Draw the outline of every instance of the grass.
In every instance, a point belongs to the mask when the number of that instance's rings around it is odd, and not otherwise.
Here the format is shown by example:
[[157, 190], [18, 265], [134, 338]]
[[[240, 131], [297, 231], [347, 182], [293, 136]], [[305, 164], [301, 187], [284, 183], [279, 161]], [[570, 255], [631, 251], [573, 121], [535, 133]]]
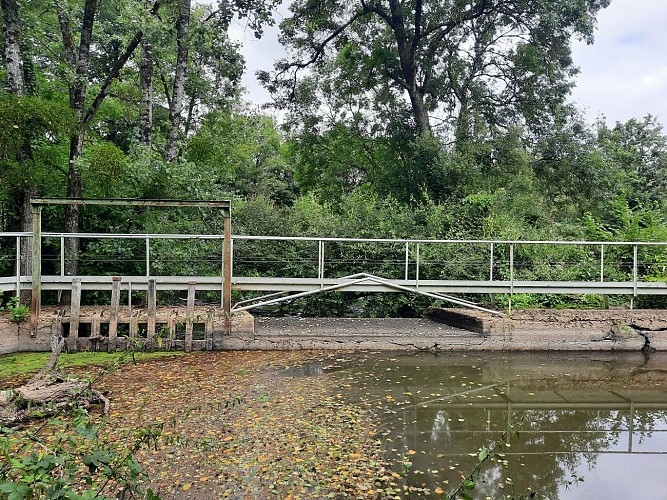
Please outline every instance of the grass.
[[[28, 353], [19, 353], [0, 355], [0, 381], [12, 377], [36, 373], [45, 365], [50, 355], [50, 352]], [[103, 367], [113, 364], [126, 354], [122, 351], [113, 353], [95, 352], [61, 353], [58, 363], [58, 367], [63, 368], [93, 366]], [[138, 361], [142, 361], [162, 357], [180, 355], [184, 352], [137, 352], [134, 357]], [[126, 356], [127, 363], [132, 360], [132, 356]]]

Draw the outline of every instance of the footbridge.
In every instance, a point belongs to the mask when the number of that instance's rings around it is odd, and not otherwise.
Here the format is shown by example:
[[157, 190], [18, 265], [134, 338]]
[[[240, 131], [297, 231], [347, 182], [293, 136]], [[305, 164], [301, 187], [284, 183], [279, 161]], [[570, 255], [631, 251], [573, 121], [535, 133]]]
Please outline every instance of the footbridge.
[[[331, 291], [416, 294], [456, 305], [502, 314], [478, 305], [470, 300], [475, 294], [506, 294], [509, 309], [516, 294], [590, 294], [638, 296], [667, 294], [667, 242], [570, 241], [338, 238], [333, 237], [244, 235], [231, 233], [229, 202], [194, 202], [122, 200], [126, 204], [170, 207], [205, 203], [223, 212], [224, 225], [219, 234], [89, 233], [41, 232], [41, 208], [51, 204], [114, 204], [120, 200], [35, 199], [33, 203], [33, 232], [0, 232], [0, 291], [18, 294], [31, 289], [33, 298], [32, 313], [38, 315], [42, 294], [58, 294], [69, 290], [125, 292], [131, 305], [133, 292], [148, 293], [190, 291], [208, 299], [217, 295], [226, 314]], [[74, 255], [67, 255], [67, 242], [74, 239], [80, 241], [80, 251]], [[77, 260], [80, 273], [76, 276], [66, 275], [68, 260]]]

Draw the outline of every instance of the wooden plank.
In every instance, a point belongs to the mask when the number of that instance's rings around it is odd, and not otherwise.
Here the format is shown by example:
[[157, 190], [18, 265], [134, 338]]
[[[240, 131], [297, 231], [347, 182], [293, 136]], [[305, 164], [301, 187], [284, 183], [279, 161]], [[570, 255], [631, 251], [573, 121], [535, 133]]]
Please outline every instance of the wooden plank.
[[205, 327], [205, 350], [213, 350], [213, 314], [209, 311], [206, 322]]
[[116, 345], [118, 325], [119, 306], [121, 277], [113, 277], [111, 300], [111, 307], [109, 325], [108, 352], [114, 352], [116, 349]]
[[147, 297], [148, 305], [147, 328], [147, 339], [149, 340], [155, 336], [156, 330], [156, 279], [148, 279], [148, 286]]
[[195, 305], [195, 294], [196, 282], [192, 281], [188, 283], [188, 290], [186, 314], [186, 321], [185, 344], [185, 352], [192, 352], [194, 311]]
[[74, 278], [72, 281], [70, 314], [69, 345], [69, 349], [73, 351], [77, 350], [78, 333], [80, 321], [81, 284], [81, 278]]

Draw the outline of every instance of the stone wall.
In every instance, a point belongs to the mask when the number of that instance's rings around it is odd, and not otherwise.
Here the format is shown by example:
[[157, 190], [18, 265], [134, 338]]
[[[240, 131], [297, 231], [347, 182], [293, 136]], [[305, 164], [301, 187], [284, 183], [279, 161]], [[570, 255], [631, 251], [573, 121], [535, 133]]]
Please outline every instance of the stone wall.
[[439, 308], [434, 308], [428, 311], [429, 317], [449, 325], [473, 324], [484, 340], [477, 348], [492, 350], [563, 351], [573, 350], [592, 351], [638, 351], [644, 349], [667, 351], [667, 311], [661, 310], [533, 310], [515, 311], [511, 317], [500, 317], [481, 312], [468, 310]]

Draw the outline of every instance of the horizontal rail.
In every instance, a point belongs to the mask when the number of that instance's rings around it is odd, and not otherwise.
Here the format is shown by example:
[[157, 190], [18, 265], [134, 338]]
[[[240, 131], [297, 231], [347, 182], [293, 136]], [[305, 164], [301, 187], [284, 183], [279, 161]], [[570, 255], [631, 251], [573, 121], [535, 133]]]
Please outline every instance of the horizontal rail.
[[[632, 295], [635, 287], [634, 282], [610, 282], [524, 281], [501, 281], [443, 280], [391, 280], [392, 284], [408, 287], [418, 287], [425, 292], [478, 294], [487, 293], [510, 293], [512, 286], [515, 293], [558, 294], [576, 293], [587, 294]], [[280, 278], [258, 277], [233, 277], [232, 288], [239, 291], [300, 292], [314, 290], [340, 283], [340, 279], [332, 278]], [[196, 282], [198, 290], [219, 291], [221, 286], [220, 276], [123, 276], [122, 287], [126, 287], [131, 284], [133, 290], [146, 290], [149, 279], [155, 279], [159, 290], [186, 290], [188, 282]], [[112, 276], [42, 276], [42, 286], [43, 290], [60, 290], [69, 289], [74, 278], [81, 278], [82, 290], [111, 290]], [[346, 291], [359, 292], [401, 292], [393, 286], [375, 282], [354, 284], [346, 287]], [[659, 282], [638, 282], [636, 286], [638, 295], [660, 295], [667, 294], [667, 283]], [[10, 291], [15, 289], [16, 281], [15, 277], [0, 277], [0, 290]], [[21, 276], [21, 289], [31, 289], [31, 276]]]
[[[667, 241], [596, 241], [574, 240], [570, 241], [560, 240], [512, 240], [474, 239], [399, 239], [377, 238], [358, 238], [303, 236], [268, 236], [232, 235], [232, 240], [243, 241], [294, 241], [368, 243], [460, 244], [509, 245], [547, 245], [566, 246], [570, 245], [583, 246], [667, 246]], [[78, 233], [56, 232], [42, 232], [42, 238], [117, 239], [182, 239], [219, 240], [225, 237], [221, 234], [186, 234], [142, 233], [98, 233], [94, 232]], [[0, 237], [32, 237], [32, 232], [2, 232]]]
[[[349, 271], [373, 273], [378, 279], [345, 284], [341, 289], [354, 292], [385, 292], [400, 293], [410, 290], [427, 296], [441, 294], [510, 294], [510, 298], [515, 294], [564, 294], [641, 295], [667, 295], [667, 283], [655, 280], [657, 275], [644, 271], [657, 263], [665, 266], [666, 258], [639, 254], [638, 249], [644, 247], [667, 248], [667, 242], [511, 240], [368, 238], [232, 235], [230, 248], [232, 253], [229, 275], [234, 290], [309, 294], [313, 290], [336, 289]], [[63, 252], [66, 239], [133, 240], [144, 247], [141, 256], [119, 255], [112, 250], [109, 255], [76, 256], [94, 267], [96, 273], [108, 271], [108, 275], [75, 276], [81, 280], [83, 290], [111, 290], [112, 274], [129, 273], [123, 279], [123, 288], [129, 290], [147, 290], [149, 279], [155, 279], [159, 290], [187, 290], [188, 282], [195, 281], [200, 290], [223, 292], [224, 274], [216, 263], [224, 261], [224, 234], [88, 233], [42, 232], [40, 236], [57, 248], [53, 256], [42, 256], [41, 262], [49, 262], [49, 274], [40, 274], [42, 290], [67, 290], [75, 277], [65, 275], [66, 257]], [[19, 271], [24, 258], [19, 251], [21, 240], [34, 236], [29, 232], [4, 232], [0, 237], [15, 240], [7, 248], [15, 246], [15, 255], [0, 255], [0, 261], [10, 263], [15, 260], [15, 274], [0, 278], [0, 290], [20, 292], [31, 288], [35, 279]], [[538, 255], [534, 262], [529, 258], [517, 259], [517, 247], [534, 246], [590, 246], [574, 260]], [[158, 240], [210, 241], [222, 243], [220, 249], [202, 247], [206, 254], [202, 256], [189, 251], [172, 256], [169, 249], [150, 244]], [[262, 255], [262, 246], [239, 245], [243, 242], [303, 242], [317, 245], [282, 254], [281, 245], [268, 245], [270, 253]], [[398, 245], [388, 256], [386, 247], [377, 255], [366, 245], [361, 255], [352, 247], [348, 256], [346, 247], [335, 246], [331, 244]], [[433, 245], [463, 245], [466, 252], [460, 261], [457, 247], [453, 249], [454, 257], [426, 252]], [[573, 265], [586, 266], [585, 273], [564, 275], [558, 280], [560, 270]], [[621, 258], [608, 250], [615, 247], [628, 255]], [[481, 245], [481, 251], [470, 255], [469, 245]], [[282, 275], [264, 276], [274, 272]], [[248, 251], [259, 254], [247, 256]], [[115, 267], [104, 266], [107, 261]]]

